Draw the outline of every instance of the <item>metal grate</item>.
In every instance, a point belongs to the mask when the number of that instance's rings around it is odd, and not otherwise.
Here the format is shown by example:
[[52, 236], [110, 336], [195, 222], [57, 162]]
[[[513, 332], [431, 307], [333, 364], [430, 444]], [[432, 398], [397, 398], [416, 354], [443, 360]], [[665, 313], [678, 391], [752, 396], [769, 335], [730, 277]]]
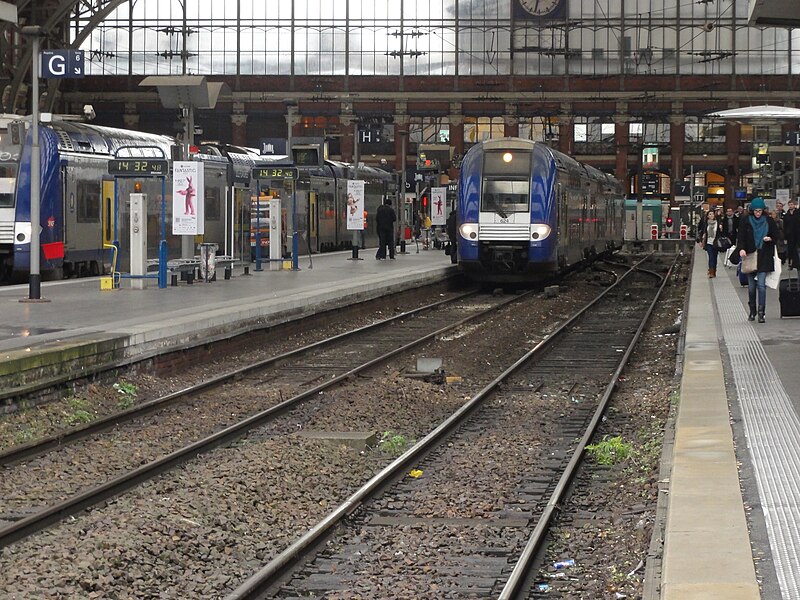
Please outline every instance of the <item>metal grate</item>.
[[6, 244], [10, 244], [14, 241], [13, 237], [14, 233], [14, 223], [12, 222], [10, 223], [0, 223], [0, 243]]
[[480, 241], [525, 241], [529, 240], [530, 230], [529, 224], [480, 224]]

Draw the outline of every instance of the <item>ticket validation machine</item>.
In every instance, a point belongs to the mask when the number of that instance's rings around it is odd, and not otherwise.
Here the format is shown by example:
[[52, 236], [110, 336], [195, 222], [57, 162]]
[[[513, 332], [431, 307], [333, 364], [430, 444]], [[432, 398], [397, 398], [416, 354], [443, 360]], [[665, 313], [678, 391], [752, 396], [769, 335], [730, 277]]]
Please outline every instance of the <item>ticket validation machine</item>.
[[147, 195], [142, 193], [131, 193], [130, 198], [130, 260], [131, 276], [131, 289], [145, 289], [146, 285], [147, 263]]
[[273, 198], [269, 200], [269, 226], [270, 270], [273, 271], [281, 270], [282, 264], [282, 242], [281, 219], [281, 200], [277, 198]]

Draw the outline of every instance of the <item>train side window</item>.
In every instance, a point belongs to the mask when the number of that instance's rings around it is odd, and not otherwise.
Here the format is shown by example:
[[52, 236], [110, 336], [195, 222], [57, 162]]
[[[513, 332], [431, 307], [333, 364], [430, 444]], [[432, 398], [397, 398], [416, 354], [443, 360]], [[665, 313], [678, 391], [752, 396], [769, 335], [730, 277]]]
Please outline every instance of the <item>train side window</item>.
[[206, 187], [205, 191], [204, 208], [205, 220], [218, 221], [222, 218], [221, 217], [219, 190], [218, 188], [210, 187]]
[[99, 222], [101, 213], [101, 187], [100, 182], [86, 181], [78, 181], [76, 188], [76, 216], [77, 222]]

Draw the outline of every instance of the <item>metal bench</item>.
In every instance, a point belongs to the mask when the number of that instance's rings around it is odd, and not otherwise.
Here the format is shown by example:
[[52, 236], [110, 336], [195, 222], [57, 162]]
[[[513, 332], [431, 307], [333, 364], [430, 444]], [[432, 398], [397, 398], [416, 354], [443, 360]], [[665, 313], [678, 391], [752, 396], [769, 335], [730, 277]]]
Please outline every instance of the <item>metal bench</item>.
[[[174, 259], [167, 260], [167, 272], [171, 279], [171, 286], [177, 286], [178, 282], [178, 276], [186, 280], [188, 284], [193, 284], [197, 271], [200, 267], [200, 261], [198, 257], [185, 259], [184, 258]], [[159, 267], [159, 259], [148, 259], [148, 271], [158, 271]]]

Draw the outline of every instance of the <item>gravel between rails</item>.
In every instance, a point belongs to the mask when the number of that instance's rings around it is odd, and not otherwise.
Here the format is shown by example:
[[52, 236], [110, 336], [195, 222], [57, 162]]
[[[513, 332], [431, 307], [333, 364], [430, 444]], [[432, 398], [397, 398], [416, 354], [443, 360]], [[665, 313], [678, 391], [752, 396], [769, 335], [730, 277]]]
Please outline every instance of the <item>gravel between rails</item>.
[[[507, 310], [481, 327], [471, 328], [432, 345], [331, 393], [330, 403], [309, 415], [300, 408], [283, 421], [231, 447], [220, 449], [87, 513], [3, 550], [0, 554], [0, 590], [7, 598], [220, 598], [296, 538], [392, 458], [378, 448], [360, 452], [344, 446], [336, 447], [287, 433], [303, 429], [391, 431], [410, 441], [426, 433], [501, 366], [508, 364], [596, 292], [601, 274], [585, 273], [568, 282], [559, 298], [537, 298], [534, 310]], [[448, 371], [464, 378], [460, 385], [440, 386], [400, 377], [403, 370], [413, 370], [416, 356], [441, 356]]]

